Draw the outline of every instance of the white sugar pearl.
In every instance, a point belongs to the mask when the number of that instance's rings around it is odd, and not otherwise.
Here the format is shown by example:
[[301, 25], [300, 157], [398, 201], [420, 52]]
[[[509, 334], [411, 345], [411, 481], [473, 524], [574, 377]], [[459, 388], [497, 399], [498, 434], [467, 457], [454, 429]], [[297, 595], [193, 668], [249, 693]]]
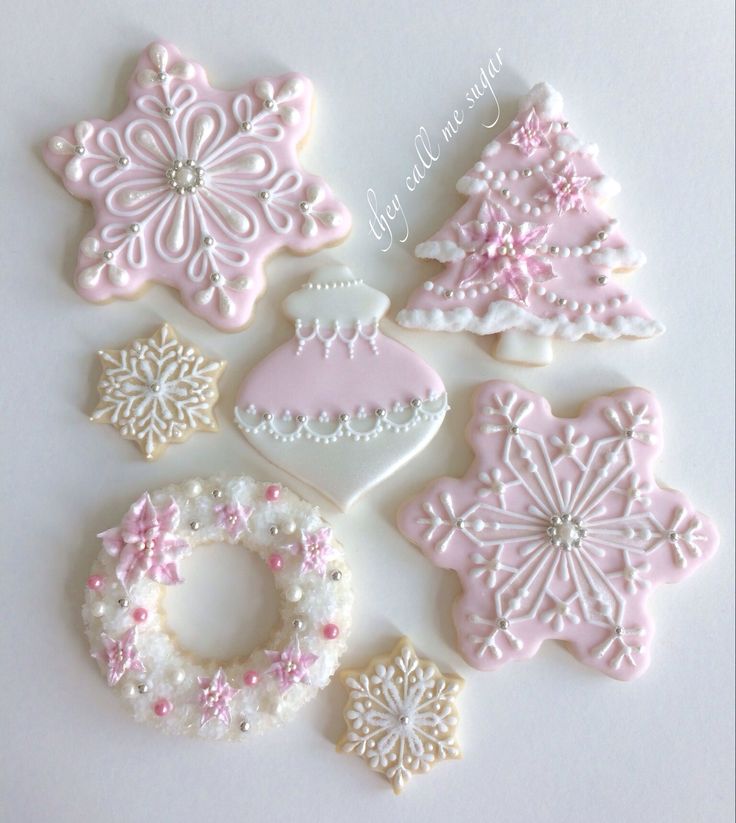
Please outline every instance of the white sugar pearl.
[[299, 586], [295, 585], [290, 585], [285, 591], [285, 596], [288, 601], [293, 603], [297, 602], [301, 600], [303, 594], [302, 590]]
[[105, 604], [101, 602], [97, 602], [92, 605], [91, 609], [91, 613], [96, 617], [101, 617], [105, 612]]

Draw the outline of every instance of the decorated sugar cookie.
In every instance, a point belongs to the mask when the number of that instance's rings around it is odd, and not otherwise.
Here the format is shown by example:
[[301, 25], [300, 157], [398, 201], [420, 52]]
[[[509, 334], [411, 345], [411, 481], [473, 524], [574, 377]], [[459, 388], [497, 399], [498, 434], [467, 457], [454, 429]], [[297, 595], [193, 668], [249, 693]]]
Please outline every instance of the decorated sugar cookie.
[[308, 133], [313, 93], [308, 79], [298, 73], [260, 79], [232, 92], [211, 88], [202, 66], [184, 59], [174, 46], [154, 42], [141, 56], [129, 85], [127, 108], [111, 120], [84, 120], [57, 133], [49, 142], [44, 157], [72, 194], [93, 204], [96, 225], [80, 246], [76, 278], [78, 292], [95, 303], [136, 294], [150, 280], [177, 288], [187, 308], [222, 330], [235, 330], [245, 325], [265, 284], [263, 262], [284, 246], [297, 253], [310, 252], [342, 239], [350, 229], [350, 216], [322, 180], [301, 170], [296, 149]]
[[496, 358], [540, 366], [552, 360], [552, 337], [575, 341], [586, 335], [609, 341], [622, 336], [648, 338], [664, 330], [610, 275], [639, 269], [645, 261], [644, 255], [625, 241], [616, 219], [608, 216], [603, 204], [621, 188], [614, 180], [603, 174], [596, 160], [598, 147], [576, 138], [562, 114], [562, 97], [547, 84], [537, 84], [521, 102], [516, 120], [484, 149], [482, 157], [457, 184], [458, 191], [469, 199], [432, 238], [416, 247], [416, 255], [446, 264], [443, 271], [412, 294], [407, 307], [398, 314], [398, 322], [408, 327], [455, 332], [467, 330], [480, 335], [500, 334]]
[[197, 431], [218, 431], [214, 408], [219, 397], [218, 380], [226, 362], [208, 359], [189, 343], [179, 340], [171, 326], [165, 324], [150, 338], [139, 338], [121, 350], [102, 350], [98, 352], [102, 367], [102, 373], [98, 384], [99, 402], [90, 419], [97, 422], [110, 423], [124, 438], [135, 441], [147, 459], [157, 458], [169, 444], [183, 442]]
[[400, 530], [436, 565], [456, 571], [464, 589], [453, 610], [460, 651], [471, 665], [491, 671], [510, 661], [533, 657], [545, 639], [559, 639], [582, 662], [620, 680], [630, 680], [647, 669], [654, 626], [646, 608], [649, 595], [658, 584], [678, 582], [696, 570], [717, 549], [717, 529], [680, 493], [657, 485], [652, 466], [662, 447], [661, 411], [654, 397], [642, 389], [626, 389], [588, 402], [576, 419], [555, 418], [544, 398], [504, 382], [491, 381], [480, 388], [467, 436], [476, 458], [464, 478], [441, 478], [403, 506], [398, 519]]
[[234, 418], [248, 441], [268, 459], [321, 491], [345, 510], [360, 494], [400, 467], [433, 438], [448, 408], [445, 388], [439, 375], [413, 351], [383, 334], [378, 323], [389, 307], [388, 297], [355, 278], [346, 266], [330, 265], [318, 268], [301, 288], [287, 297], [283, 308], [295, 325], [295, 337], [271, 353], [248, 374], [240, 388]]
[[[345, 648], [351, 621], [352, 591], [342, 548], [316, 509], [281, 486], [259, 483], [245, 476], [192, 481], [139, 497], [116, 527], [99, 534], [103, 546], [87, 581], [83, 617], [91, 650], [110, 686], [116, 689], [135, 718], [167, 732], [216, 739], [241, 739], [286, 722], [329, 681]], [[180, 561], [193, 550], [213, 542], [236, 544], [259, 555], [270, 567], [280, 602], [280, 619], [264, 648], [255, 650], [246, 658], [227, 661], [199, 660], [182, 648], [168, 628], [161, 604], [162, 587], [182, 584]]]
[[396, 795], [400, 793], [414, 774], [426, 773], [440, 761], [461, 758], [461, 753], [456, 738], [458, 720], [457, 697], [463, 685], [462, 678], [443, 674], [435, 663], [418, 657], [410, 640], [404, 636], [389, 655], [374, 658], [362, 670], [343, 670], [338, 674], [350, 694], [344, 712], [347, 731], [337, 745], [338, 752], [355, 753], [366, 761], [371, 768], [387, 777]]

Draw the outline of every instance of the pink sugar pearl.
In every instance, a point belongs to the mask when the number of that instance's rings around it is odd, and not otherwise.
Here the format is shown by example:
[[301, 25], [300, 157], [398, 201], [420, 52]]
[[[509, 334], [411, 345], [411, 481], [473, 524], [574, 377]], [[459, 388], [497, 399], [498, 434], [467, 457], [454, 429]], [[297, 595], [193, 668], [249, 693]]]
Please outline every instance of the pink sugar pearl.
[[339, 629], [337, 625], [332, 623], [327, 623], [323, 628], [323, 636], [327, 639], [332, 640], [337, 638], [339, 634]]
[[170, 701], [166, 699], [162, 699], [157, 701], [154, 705], [153, 709], [155, 714], [159, 717], [163, 717], [169, 714], [172, 708], [172, 705]]
[[86, 584], [87, 588], [93, 591], [98, 591], [102, 589], [104, 582], [102, 576], [98, 575], [91, 575], [87, 580]]
[[283, 559], [281, 555], [275, 553], [269, 556], [268, 563], [272, 571], [280, 571], [283, 567]]
[[138, 623], [142, 623], [146, 621], [148, 617], [148, 613], [146, 609], [142, 607], [137, 607], [133, 612], [133, 619]]
[[243, 681], [245, 685], [251, 687], [256, 685], [259, 681], [259, 677], [258, 673], [254, 670], [249, 670], [244, 673], [243, 677]]
[[269, 485], [266, 490], [265, 495], [267, 501], [273, 502], [279, 499], [281, 492], [281, 488], [277, 485]]

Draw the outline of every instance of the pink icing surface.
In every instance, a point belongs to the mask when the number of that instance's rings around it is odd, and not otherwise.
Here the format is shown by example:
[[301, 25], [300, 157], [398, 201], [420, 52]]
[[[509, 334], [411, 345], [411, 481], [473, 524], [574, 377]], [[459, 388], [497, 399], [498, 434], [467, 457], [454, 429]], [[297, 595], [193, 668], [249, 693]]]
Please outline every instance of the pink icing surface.
[[679, 582], [699, 567], [716, 550], [718, 538], [715, 526], [680, 493], [658, 486], [652, 468], [662, 446], [661, 412], [655, 397], [642, 389], [629, 389], [589, 401], [575, 419], [554, 418], [545, 398], [505, 382], [493, 381], [480, 386], [466, 436], [476, 456], [464, 478], [441, 478], [403, 506], [398, 515], [399, 528], [434, 564], [457, 572], [463, 591], [452, 609], [459, 647], [466, 660], [478, 669], [495, 670], [508, 661], [531, 658], [545, 639], [560, 639], [580, 661], [618, 679], [630, 680], [646, 671], [654, 627], [646, 608], [649, 593], [659, 584]]
[[[636, 269], [644, 263], [644, 255], [629, 247], [625, 238], [602, 207], [603, 199], [617, 191], [617, 185], [605, 177], [591, 150], [576, 139], [560, 111], [544, 112], [545, 102], [557, 93], [540, 83], [521, 106], [518, 117], [486, 149], [482, 158], [457, 185], [469, 199], [427, 242], [417, 247], [417, 254], [447, 263], [441, 273], [413, 292], [406, 309], [398, 315], [401, 324], [455, 331], [466, 328], [487, 335], [514, 327], [544, 335], [556, 335], [576, 339], [586, 333], [600, 337], [649, 336], [662, 332], [662, 327], [623, 288], [607, 276], [611, 271]], [[525, 223], [543, 227], [536, 252], [531, 248], [514, 260], [503, 251], [489, 261], [488, 248], [479, 237], [478, 225], [502, 224], [515, 234]], [[523, 134], [530, 117], [537, 114], [533, 104], [536, 92], [538, 113], [538, 130]], [[550, 266], [551, 275], [539, 273], [542, 265]], [[509, 279], [521, 288], [506, 287]], [[489, 206], [497, 212], [489, 219]]]
[[111, 120], [92, 119], [61, 130], [49, 142], [43, 157], [73, 195], [91, 201], [95, 214], [95, 227], [81, 244], [75, 283], [81, 295], [95, 302], [134, 295], [151, 279], [178, 289], [187, 308], [223, 330], [236, 330], [249, 320], [255, 301], [265, 287], [263, 265], [267, 257], [284, 246], [297, 253], [310, 252], [343, 238], [350, 229], [350, 215], [321, 179], [301, 170], [296, 148], [309, 129], [312, 98], [309, 79], [296, 73], [254, 81], [232, 92], [211, 88], [201, 65], [184, 60], [174, 45], [154, 43], [142, 53], [128, 87], [129, 101], [123, 112]]
[[282, 345], [270, 354], [247, 375], [238, 394], [237, 405], [242, 408], [252, 404], [259, 411], [269, 411], [278, 416], [289, 410], [293, 415], [317, 416], [323, 411], [330, 415], [342, 413], [356, 414], [362, 406], [370, 416], [378, 406], [389, 409], [397, 402], [405, 404], [417, 397], [423, 400], [444, 393], [444, 385], [435, 370], [405, 346], [379, 332], [375, 340], [379, 354], [375, 355], [367, 341], [361, 339], [356, 343], [353, 360], [349, 357], [348, 349], [342, 344], [332, 346], [329, 356], [325, 358], [322, 346], [313, 342], [307, 345], [297, 357], [297, 338]]

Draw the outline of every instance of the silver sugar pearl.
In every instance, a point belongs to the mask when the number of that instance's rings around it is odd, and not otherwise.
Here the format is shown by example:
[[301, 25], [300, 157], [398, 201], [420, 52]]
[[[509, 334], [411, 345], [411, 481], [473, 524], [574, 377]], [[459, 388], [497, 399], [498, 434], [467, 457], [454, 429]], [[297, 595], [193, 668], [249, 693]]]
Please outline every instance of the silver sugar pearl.
[[525, 177], [529, 177], [533, 174], [532, 170], [527, 168], [522, 171], [522, 175]]
[[632, 439], [634, 435], [634, 433], [633, 429], [626, 429], [624, 432], [624, 436], [628, 439]]
[[166, 72], [160, 71], [157, 75], [157, 79], [159, 82], [163, 82], [167, 80], [168, 76]]
[[561, 297], [556, 300], [557, 305], [561, 306], [561, 307], [566, 305], [567, 304], [567, 300], [565, 298]]
[[560, 124], [563, 130], [568, 128], [569, 126], [569, 121], [562, 121], [561, 124]]
[[404, 715], [400, 716], [399, 721], [402, 726], [406, 726], [408, 725], [410, 721], [408, 716]]
[[668, 539], [672, 542], [673, 542], [677, 541], [678, 537], [678, 535], [676, 531], [670, 531], [668, 535]]
[[454, 294], [453, 290], [449, 289], [447, 289], [443, 292], [443, 296], [448, 299], [453, 298]]
[[410, 403], [413, 408], [417, 408], [421, 406], [423, 404], [422, 403], [421, 399], [417, 398], [413, 398]]
[[108, 250], [104, 250], [106, 251], [103, 251], [102, 256], [105, 260], [110, 261], [112, 260], [114, 256], [112, 251]]
[[597, 233], [597, 239], [601, 241], [605, 241], [608, 237], [608, 234], [604, 231], [602, 230]]
[[342, 572], [338, 569], [331, 571], [330, 577], [333, 582], [339, 582], [342, 578]]
[[120, 156], [118, 159], [118, 165], [123, 168], [128, 166], [130, 161], [128, 157], [126, 156]]
[[214, 243], [214, 239], [212, 236], [206, 235], [203, 238], [203, 242], [205, 246], [211, 247]]
[[624, 628], [620, 625], [616, 625], [614, 631], [617, 636], [621, 636], [624, 632]]
[[512, 424], [509, 428], [509, 432], [513, 435], [514, 435], [518, 434], [519, 430], [519, 426], [515, 424]]
[[559, 246], [555, 245], [551, 245], [549, 251], [550, 249], [550, 253], [554, 254], [558, 254], [560, 250]]
[[267, 422], [272, 420], [273, 416], [270, 412], [264, 412], [262, 416], [262, 419]]
[[267, 190], [261, 190], [258, 195], [260, 199], [264, 201], [268, 201], [269, 200], [271, 195], [269, 191]]
[[150, 385], [150, 390], [154, 393], [159, 393], [161, 389], [161, 387], [160, 383], [156, 382], [155, 382]]
[[149, 688], [148, 684], [144, 683], [140, 683], [137, 685], [137, 689], [140, 694], [144, 694], [148, 692]]
[[505, 188], [501, 190], [501, 193], [504, 198], [506, 198], [510, 197], [511, 193], [509, 189]]
[[163, 110], [164, 114], [168, 117], [172, 117], [176, 113], [175, 112], [174, 108], [170, 106], [166, 106]]
[[141, 228], [139, 223], [134, 223], [130, 224], [129, 229], [133, 234], [137, 234], [140, 232], [140, 228]]
[[296, 419], [298, 423], [302, 423], [306, 422], [306, 418], [305, 415], [300, 414], [296, 416]]
[[246, 121], [241, 122], [240, 127], [243, 131], [248, 132], [252, 130], [253, 126], [252, 122], [250, 120], [246, 120]]
[[129, 604], [129, 600], [125, 597], [120, 597], [117, 602], [120, 608], [127, 608]]
[[217, 284], [221, 281], [222, 277], [220, 273], [215, 271], [210, 274], [210, 280], [213, 284]]
[[192, 531], [197, 531], [200, 529], [200, 525], [199, 521], [195, 520], [192, 520], [189, 525]]
[[497, 622], [498, 628], [502, 630], [505, 630], [509, 628], [509, 620], [506, 618], [500, 618]]
[[85, 154], [85, 149], [82, 145], [78, 145], [74, 147], [74, 151], [77, 155], [81, 156]]
[[292, 620], [292, 625], [294, 629], [299, 630], [303, 629], [304, 625], [304, 620], [299, 617], [297, 617]]
[[239, 725], [240, 731], [244, 733], [248, 732], [250, 729], [250, 724], [247, 720], [243, 720]]
[[272, 110], [275, 106], [275, 101], [271, 98], [268, 98], [262, 102], [265, 109]]
[[301, 201], [299, 204], [299, 208], [302, 212], [306, 214], [307, 213], [311, 210], [311, 206], [309, 202], [305, 201]]
[[341, 414], [339, 418], [341, 422], [346, 423], [349, 421], [350, 417], [348, 414], [344, 413], [342, 414]]
[[385, 417], [387, 413], [385, 408], [379, 408], [375, 410], [375, 415], [380, 418], [381, 418]]
[[608, 282], [608, 277], [605, 275], [599, 275], [596, 279], [598, 284], [600, 285], [604, 285]]
[[218, 488], [214, 489], [213, 488], [212, 495], [213, 497], [217, 499], [222, 498], [223, 494], [222, 490]]
[[278, 526], [274, 525], [273, 525], [269, 527], [269, 532], [272, 536], [276, 536], [279, 532], [279, 530]]

